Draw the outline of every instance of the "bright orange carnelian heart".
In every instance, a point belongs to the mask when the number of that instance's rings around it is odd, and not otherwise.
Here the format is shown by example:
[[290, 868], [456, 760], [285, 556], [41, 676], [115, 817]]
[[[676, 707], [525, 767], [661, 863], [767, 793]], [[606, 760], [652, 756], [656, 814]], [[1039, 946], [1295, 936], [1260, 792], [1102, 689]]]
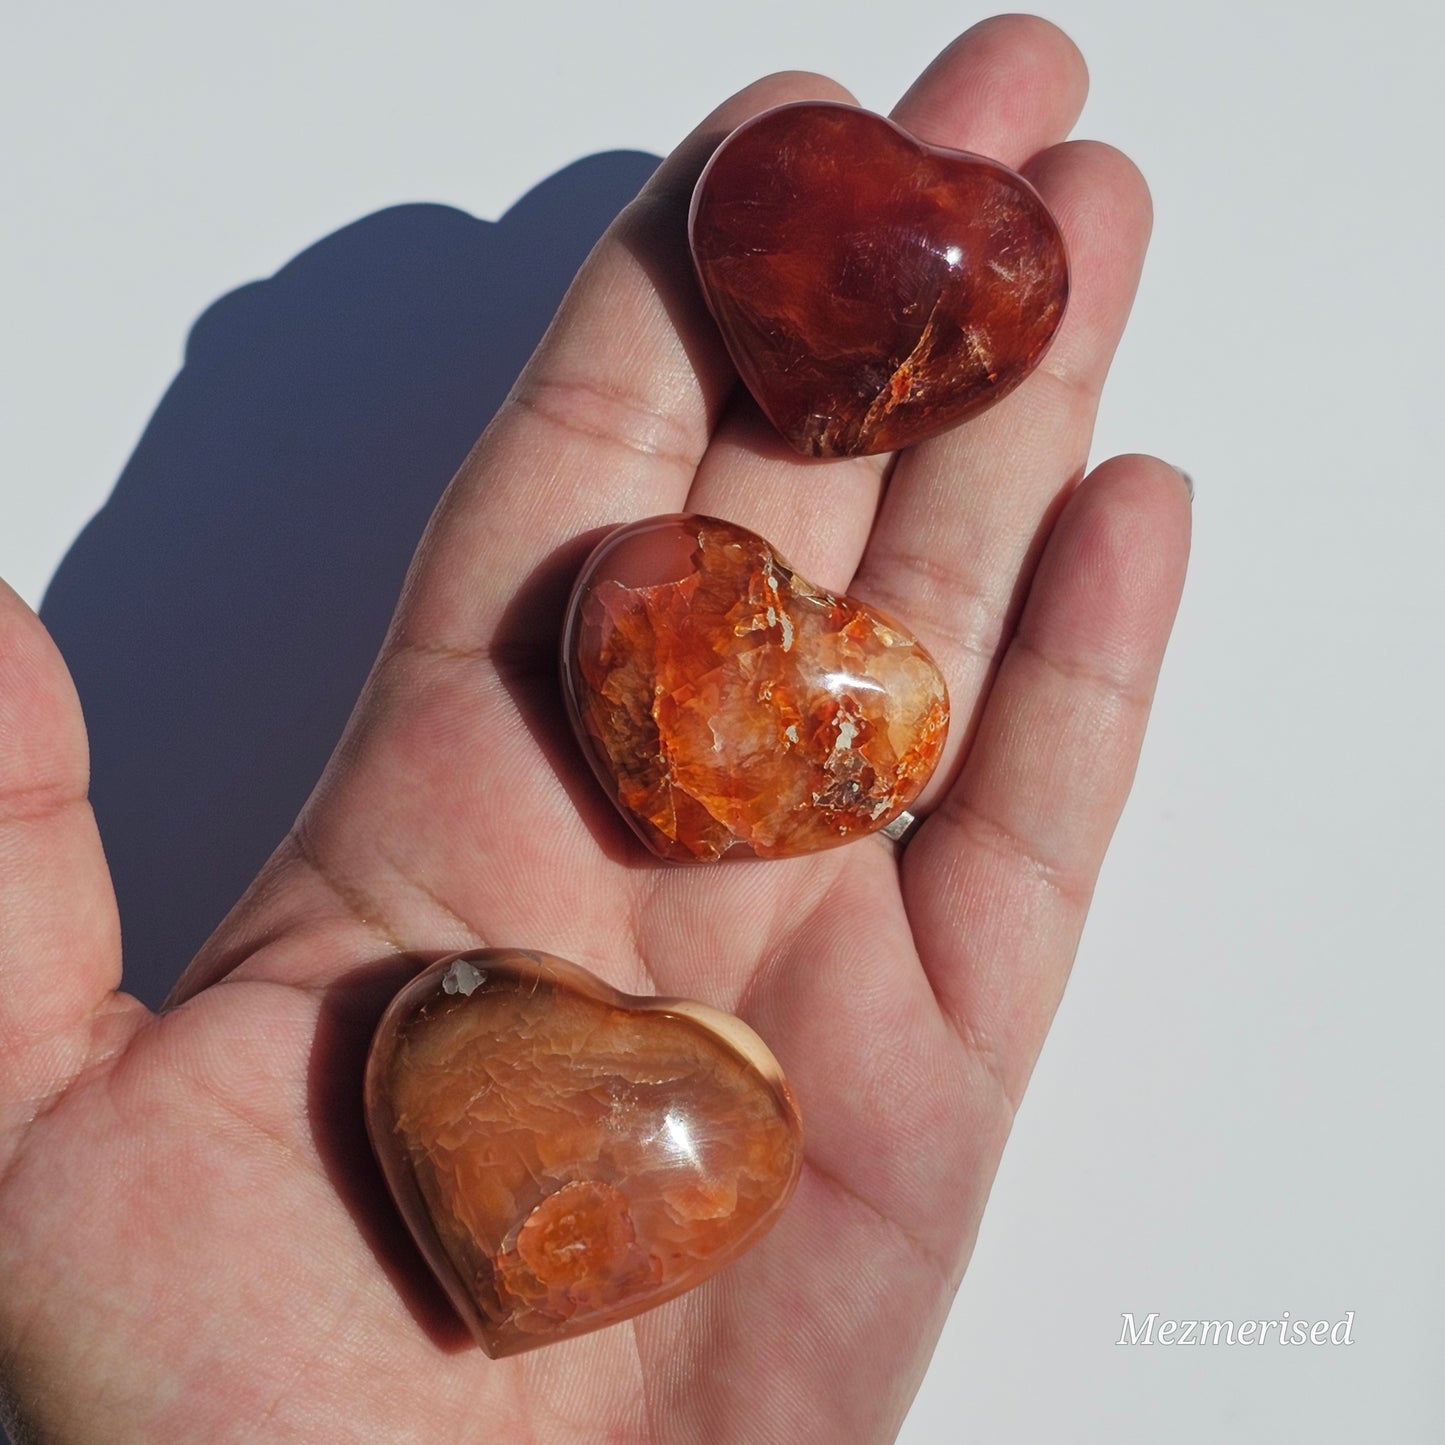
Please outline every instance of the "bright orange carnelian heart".
[[800, 578], [764, 539], [739, 526], [708, 517], [673, 515], [624, 526], [604, 540], [581, 571], [569, 606], [563, 641], [564, 684], [574, 729], [600, 781], [643, 842], [662, 858], [690, 863], [729, 857], [781, 858], [827, 849], [882, 829], [906, 810], [924, 787], [942, 751], [949, 716], [945, 683], [930, 655], [895, 623], [855, 599], [823, 592]]
[[442, 960], [419, 974], [392, 1001], [375, 1035], [366, 1073], [367, 1122], [374, 1148], [397, 1204], [427, 1260], [483, 1349], [494, 1358], [510, 1355], [632, 1317], [699, 1284], [756, 1242], [770, 1228], [794, 1189], [802, 1163], [801, 1126], [787, 1083], [769, 1049], [742, 1021], [695, 1002], [621, 994], [574, 964], [529, 950], [489, 949]]
[[690, 241], [700, 284], [740, 375], [772, 422], [796, 450], [814, 456], [862, 455], [898, 449], [972, 416], [1010, 392], [1039, 363], [1063, 316], [1068, 288], [1066, 256], [1058, 226], [1031, 184], [1005, 166], [979, 156], [925, 145], [879, 115], [836, 103], [804, 102], [778, 107], [746, 122], [720, 145], [698, 181], [690, 211]]

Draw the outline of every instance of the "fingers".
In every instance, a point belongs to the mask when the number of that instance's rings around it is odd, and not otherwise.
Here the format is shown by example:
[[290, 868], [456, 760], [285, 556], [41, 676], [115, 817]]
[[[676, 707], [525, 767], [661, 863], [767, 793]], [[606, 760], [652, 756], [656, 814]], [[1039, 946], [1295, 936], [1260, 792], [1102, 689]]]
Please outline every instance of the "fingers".
[[1089, 89], [1086, 62], [1068, 35], [1049, 22], [1033, 15], [1011, 14], [984, 19], [953, 41], [920, 76], [895, 109], [893, 118], [927, 143], [969, 150], [1018, 168], [1069, 132], [1082, 110]]
[[87, 749], [79, 705], [62, 660], [38, 619], [9, 588], [0, 582], [0, 1130], [26, 1119], [37, 1101], [67, 1083], [84, 1063], [91, 1040], [90, 1020], [120, 984], [119, 922], [99, 839], [86, 797], [88, 782]]
[[1057, 505], [1084, 471], [1102, 384], [1131, 306], [1147, 244], [1151, 215], [1147, 186], [1131, 162], [1108, 146], [1078, 141], [1047, 150], [1028, 172], [1061, 225], [1070, 257], [1071, 293], [1063, 324], [1040, 368], [1012, 396], [966, 426], [923, 443], [901, 456], [852, 591], [895, 615], [932, 650], [949, 681], [953, 716], [948, 751], [921, 805], [926, 809], [946, 788], [966, 747], [993, 668]]
[[956, 783], [904, 854], [903, 887], [935, 993], [963, 1039], [1016, 1104], [1061, 994], [1102, 857], [1130, 787], [1157, 676], [1183, 582], [1190, 526], [1188, 492], [1179, 472], [1152, 458], [1116, 457], [1100, 467], [1070, 500], [1043, 553], [1025, 608], [987, 700], [973, 747]]
[[[898, 123], [927, 143], [980, 153], [1016, 166], [1065, 137], [1077, 118], [1087, 91], [1087, 74], [1079, 51], [1060, 29], [1036, 17], [1013, 15], [982, 21], [952, 43], [923, 73], [892, 113]], [[773, 432], [750, 399], [740, 395], [725, 417], [688, 498], [688, 510], [722, 516], [749, 526], [773, 542], [810, 581], [839, 590], [848, 586], [872, 526], [888, 457], [853, 458], [821, 465], [802, 462]]]
[[[845, 93], [818, 77], [781, 75], [740, 92], [694, 133], [596, 248], [517, 388], [450, 488], [416, 558], [389, 643], [343, 744], [291, 843], [330, 894], [401, 942], [446, 928], [496, 929], [523, 906], [535, 914], [536, 879], [562, 879], [551, 894], [569, 901], [598, 878], [565, 863], [596, 849], [576, 786], [590, 786], [556, 731], [564, 726], [552, 683], [561, 604], [594, 529], [627, 518], [694, 507], [738, 518], [776, 541], [797, 566], [824, 585], [847, 584], [875, 510], [881, 465], [820, 468], [750, 448], [730, 421], [708, 445], [734, 378], [693, 282], [684, 225], [687, 195], [704, 159], [727, 131], [758, 110], [795, 98], [840, 99]], [[1083, 99], [1084, 71], [1072, 44], [1045, 22], [1010, 17], [975, 29], [947, 51], [908, 95], [899, 114], [933, 141], [984, 148], [1017, 162], [1064, 135]], [[227, 923], [209, 955], [229, 960], [236, 941], [268, 933], [276, 905], [254, 899]], [[625, 916], [635, 892], [611, 885], [604, 905]]]
[[[571, 287], [547, 335], [443, 499], [410, 577], [399, 628], [407, 638], [438, 647], [476, 648], [492, 636], [507, 605], [540, 564], [601, 526], [680, 509], [735, 377], [693, 279], [686, 239], [686, 218], [693, 182], [717, 143], [743, 120], [778, 103], [806, 98], [837, 99], [842, 93], [831, 81], [805, 74], [781, 74], [759, 81], [720, 106], [675, 151], [599, 242]], [[552, 618], [539, 615], [536, 642], [550, 646]], [[509, 646], [530, 641], [525, 625], [512, 629]], [[559, 586], [571, 567], [556, 565]]]

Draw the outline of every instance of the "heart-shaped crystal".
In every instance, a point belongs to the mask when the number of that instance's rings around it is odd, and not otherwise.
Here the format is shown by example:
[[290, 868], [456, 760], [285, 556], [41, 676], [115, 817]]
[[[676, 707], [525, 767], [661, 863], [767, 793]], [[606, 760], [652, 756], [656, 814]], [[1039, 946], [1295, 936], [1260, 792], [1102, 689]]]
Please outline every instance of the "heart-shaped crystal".
[[701, 516], [673, 515], [624, 526], [605, 539], [582, 569], [569, 606], [562, 647], [565, 688], [575, 730], [600, 780], [643, 841], [662, 858], [705, 862], [728, 855], [780, 858], [832, 847], [886, 827], [917, 797], [939, 759], [949, 713], [943, 676], [924, 649], [889, 619], [857, 600], [817, 590], [795, 574], [762, 537], [734, 524]]
[[1005, 166], [979, 156], [925, 145], [883, 117], [837, 103], [805, 102], [777, 107], [741, 125], [715, 152], [695, 187], [689, 229], [694, 262], [706, 298], [741, 377], [780, 432], [800, 453], [821, 456], [869, 454], [901, 448], [979, 412], [1011, 391], [1037, 365], [1062, 319], [1068, 291], [1066, 256], [1058, 226], [1032, 185]]
[[490, 949], [439, 961], [402, 988], [379, 1024], [366, 1070], [368, 1132], [394, 1197], [426, 1259], [483, 1348], [494, 1357], [511, 1355], [631, 1317], [702, 1282], [766, 1234], [793, 1191], [801, 1165], [801, 1130], [795, 1105], [777, 1062], [756, 1034], [738, 1019], [694, 1002], [622, 994], [572, 963], [529, 950]]

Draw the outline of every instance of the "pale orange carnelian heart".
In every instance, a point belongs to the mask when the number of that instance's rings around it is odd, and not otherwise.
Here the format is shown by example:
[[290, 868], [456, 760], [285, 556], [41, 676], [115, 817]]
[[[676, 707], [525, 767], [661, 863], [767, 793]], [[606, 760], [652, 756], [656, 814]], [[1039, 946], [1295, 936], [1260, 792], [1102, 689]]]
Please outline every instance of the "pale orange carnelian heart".
[[945, 683], [930, 655], [895, 623], [856, 599], [836, 596], [808, 585], [761, 537], [734, 524], [701, 516], [674, 515], [623, 526], [602, 542], [584, 567], [573, 592], [562, 642], [565, 690], [576, 733], [599, 779], [642, 841], [663, 859], [692, 862], [731, 857], [782, 858], [829, 848], [885, 828], [917, 798], [941, 755], [949, 719]]
[[741, 1020], [690, 1001], [624, 995], [564, 959], [528, 951], [493, 948], [443, 960], [417, 975], [392, 1001], [374, 1038], [366, 1074], [367, 1122], [374, 1148], [397, 1204], [428, 1262], [484, 1350], [493, 1357], [511, 1355], [629, 1318], [702, 1282], [757, 1241], [770, 1228], [795, 1187], [803, 1153], [798, 1112], [779, 1067], [764, 1043]]
[[695, 187], [688, 232], [699, 281], [739, 374], [785, 439], [801, 453], [822, 456], [871, 454], [900, 448], [977, 414], [1012, 390], [1039, 362], [1062, 320], [1068, 292], [1067, 261], [1059, 227], [1030, 182], [994, 160], [923, 144], [883, 117], [838, 103], [802, 102], [777, 107], [744, 123], [717, 149]]

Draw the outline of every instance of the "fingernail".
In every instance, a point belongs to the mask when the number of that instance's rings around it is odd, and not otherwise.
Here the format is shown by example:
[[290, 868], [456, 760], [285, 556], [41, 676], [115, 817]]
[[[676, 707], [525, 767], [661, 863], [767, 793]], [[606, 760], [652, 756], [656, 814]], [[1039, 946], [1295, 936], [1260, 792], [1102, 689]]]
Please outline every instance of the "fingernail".
[[1189, 497], [1192, 503], [1195, 493], [1195, 486], [1194, 481], [1190, 473], [1180, 467], [1176, 466], [1174, 468], [1183, 481], [1188, 492]]

